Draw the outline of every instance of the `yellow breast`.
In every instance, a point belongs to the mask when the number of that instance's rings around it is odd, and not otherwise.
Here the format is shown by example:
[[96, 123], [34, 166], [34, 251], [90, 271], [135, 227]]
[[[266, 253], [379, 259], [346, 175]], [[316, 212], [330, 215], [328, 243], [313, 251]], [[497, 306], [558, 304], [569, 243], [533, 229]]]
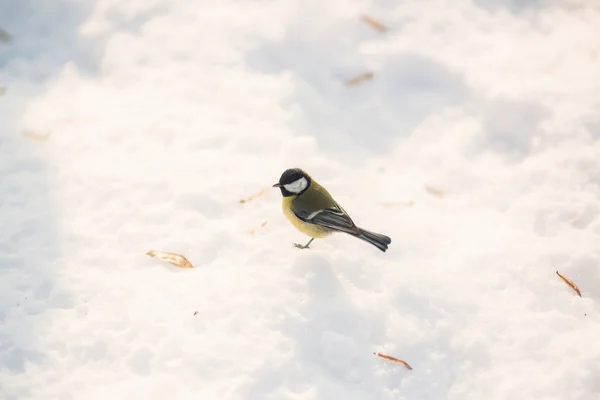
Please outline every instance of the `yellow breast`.
[[304, 222], [295, 216], [291, 209], [291, 203], [296, 196], [290, 196], [288, 197], [283, 197], [282, 204], [282, 208], [283, 212], [286, 217], [295, 228], [301, 232], [313, 238], [322, 238], [329, 235], [333, 232], [327, 228], [316, 225]]

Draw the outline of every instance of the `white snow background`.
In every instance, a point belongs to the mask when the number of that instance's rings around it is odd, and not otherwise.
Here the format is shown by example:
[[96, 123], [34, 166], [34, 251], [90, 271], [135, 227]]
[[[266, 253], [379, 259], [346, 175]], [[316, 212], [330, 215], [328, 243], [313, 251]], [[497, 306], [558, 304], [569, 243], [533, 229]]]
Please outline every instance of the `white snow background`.
[[[14, 37], [0, 46], [0, 85], [7, 88], [0, 102], [0, 399], [351, 399], [502, 399], [591, 400], [600, 398], [600, 4], [594, 1], [390, 0], [271, 1], [107, 0], [5, 0], [0, 3], [0, 26]], [[244, 205], [239, 201], [276, 182], [287, 167], [302, 167], [329, 190], [360, 226], [389, 235], [393, 241], [386, 254], [345, 234], [315, 241], [309, 250], [292, 249], [292, 243], [308, 241], [284, 220], [277, 188]], [[147, 256], [148, 249], [183, 253], [196, 268], [183, 270]], [[382, 34], [360, 20], [366, 13], [390, 28]], [[344, 81], [369, 70], [374, 78], [349, 88]], [[375, 356], [376, 351], [406, 360], [413, 371]], [[581, 298], [555, 275], [558, 269], [581, 288]]]

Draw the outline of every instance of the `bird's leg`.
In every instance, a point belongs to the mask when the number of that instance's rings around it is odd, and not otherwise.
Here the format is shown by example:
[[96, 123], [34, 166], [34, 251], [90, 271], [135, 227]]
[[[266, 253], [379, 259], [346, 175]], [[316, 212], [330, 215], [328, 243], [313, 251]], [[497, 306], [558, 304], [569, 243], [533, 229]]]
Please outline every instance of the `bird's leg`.
[[315, 238], [311, 238], [309, 242], [305, 245], [302, 245], [295, 243], [292, 245], [296, 248], [303, 249], [308, 249], [309, 247], [309, 246], [314, 239]]

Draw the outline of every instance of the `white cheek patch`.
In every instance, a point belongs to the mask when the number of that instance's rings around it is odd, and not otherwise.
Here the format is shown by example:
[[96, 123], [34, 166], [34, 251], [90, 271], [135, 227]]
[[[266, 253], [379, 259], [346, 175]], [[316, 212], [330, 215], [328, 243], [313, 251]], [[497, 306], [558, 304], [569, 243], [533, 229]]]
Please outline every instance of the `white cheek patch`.
[[299, 193], [303, 191], [308, 185], [307, 179], [303, 177], [289, 184], [284, 185], [284, 188], [288, 191], [292, 193]]

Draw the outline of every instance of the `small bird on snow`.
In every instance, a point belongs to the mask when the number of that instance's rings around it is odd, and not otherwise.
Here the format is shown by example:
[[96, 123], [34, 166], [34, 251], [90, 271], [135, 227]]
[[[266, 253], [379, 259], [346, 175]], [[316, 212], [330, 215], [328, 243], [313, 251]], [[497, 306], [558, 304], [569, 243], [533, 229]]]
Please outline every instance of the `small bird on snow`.
[[300, 168], [293, 168], [285, 170], [279, 180], [280, 181], [272, 186], [280, 188], [283, 197], [282, 204], [283, 213], [296, 229], [312, 238], [306, 245], [294, 244], [294, 248], [307, 249], [315, 238], [323, 238], [335, 232], [343, 232], [349, 234], [373, 245], [383, 252], [387, 250], [391, 240], [388, 236], [368, 231], [357, 226], [346, 212], [333, 198], [324, 187], [319, 184]]

